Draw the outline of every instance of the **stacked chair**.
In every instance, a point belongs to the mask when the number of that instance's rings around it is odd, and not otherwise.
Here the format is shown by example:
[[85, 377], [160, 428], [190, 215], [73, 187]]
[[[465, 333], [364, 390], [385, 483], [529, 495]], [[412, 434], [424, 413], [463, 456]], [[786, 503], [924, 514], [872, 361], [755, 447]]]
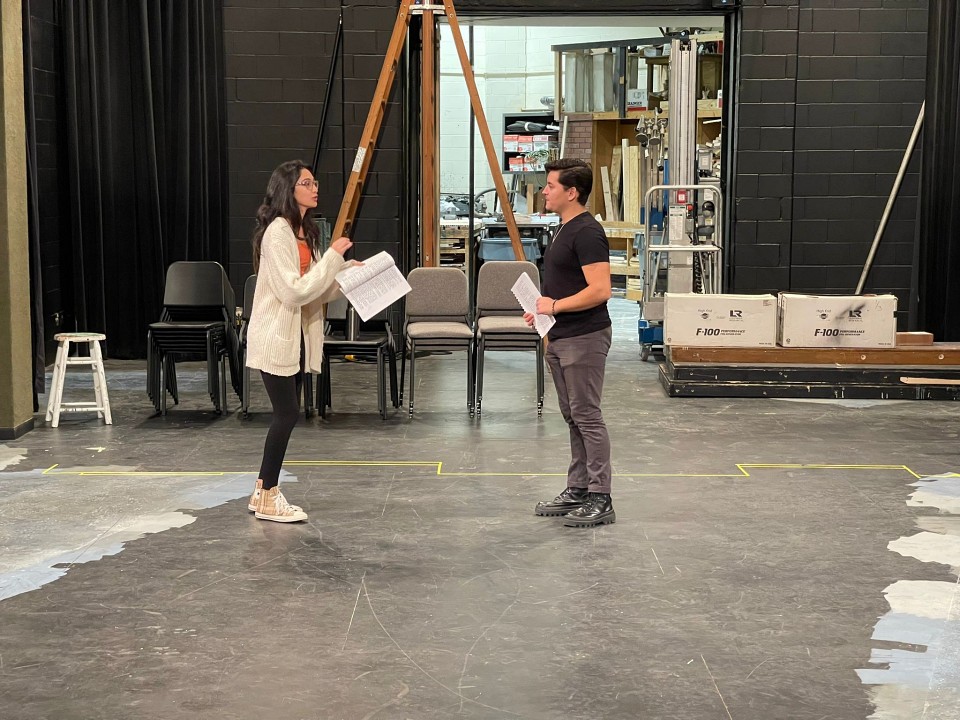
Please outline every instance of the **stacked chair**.
[[327, 332], [324, 339], [322, 372], [317, 379], [317, 409], [321, 417], [325, 417], [327, 409], [332, 407], [331, 373], [330, 358], [345, 358], [350, 355], [362, 359], [375, 358], [377, 367], [378, 408], [381, 418], [385, 420], [388, 412], [386, 387], [389, 367], [390, 399], [392, 407], [399, 407], [396, 373], [396, 350], [390, 322], [384, 321], [383, 330], [373, 333], [367, 331], [357, 332], [355, 338], [349, 330], [349, 303], [341, 297], [327, 304], [326, 318], [327, 322]]
[[248, 417], [250, 402], [250, 370], [246, 365], [247, 336], [258, 275], [252, 274], [245, 280], [244, 289], [243, 306], [238, 341], [238, 363], [241, 375], [241, 411], [244, 417]]
[[537, 405], [538, 416], [542, 415], [544, 392], [544, 373], [543, 342], [535, 329], [527, 326], [517, 300], [511, 289], [521, 274], [526, 273], [539, 290], [539, 271], [534, 263], [526, 261], [486, 261], [480, 267], [477, 284], [476, 321], [476, 389], [475, 406], [477, 415], [481, 415], [484, 373], [484, 354], [487, 349], [502, 351], [534, 351], [536, 356]]
[[470, 311], [466, 276], [460, 269], [452, 267], [423, 267], [412, 270], [407, 278], [412, 290], [406, 297], [406, 318], [404, 328], [405, 347], [401, 361], [400, 404], [402, 404], [406, 358], [410, 356], [409, 416], [414, 414], [415, 366], [417, 354], [449, 353], [460, 350], [465, 351], [467, 363], [467, 404], [469, 415], [474, 416], [474, 346], [475, 334], [468, 317]]
[[150, 325], [147, 340], [148, 368], [147, 393], [159, 413], [166, 414], [167, 391], [173, 396], [175, 404], [179, 402], [175, 363], [187, 360], [206, 359], [208, 392], [217, 412], [227, 414], [227, 368], [228, 364], [234, 389], [241, 396], [239, 354], [239, 343], [234, 322], [235, 298], [228, 277], [218, 262], [174, 262], [167, 271], [161, 320]]

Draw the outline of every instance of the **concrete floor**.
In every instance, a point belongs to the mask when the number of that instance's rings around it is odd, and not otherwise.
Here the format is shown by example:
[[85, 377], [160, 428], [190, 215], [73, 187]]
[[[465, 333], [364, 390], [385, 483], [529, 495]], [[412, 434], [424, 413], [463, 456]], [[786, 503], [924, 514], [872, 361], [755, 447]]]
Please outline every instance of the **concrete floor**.
[[[151, 417], [142, 363], [110, 362], [109, 379], [115, 425], [106, 427], [85, 415], [66, 416], [58, 429], [41, 427], [0, 451], [0, 719], [307, 718], [311, 719], [566, 718], [714, 720], [941, 719], [960, 718], [960, 492], [957, 405], [913, 402], [798, 402], [771, 400], [670, 400], [656, 381], [656, 365], [638, 360], [634, 304], [619, 300], [604, 405], [613, 445], [616, 524], [586, 531], [532, 515], [535, 502], [562, 490], [568, 436], [549, 383], [544, 417], [536, 418], [532, 354], [488, 355], [483, 418], [472, 421], [466, 414], [462, 355], [419, 360], [416, 417], [395, 411], [385, 422], [377, 417], [372, 365], [334, 365], [334, 414], [298, 425], [287, 456], [285, 493], [310, 513], [310, 523], [287, 527], [256, 520], [245, 509], [269, 421], [268, 402], [258, 383], [250, 420], [213, 415], [200, 372], [181, 372], [182, 403], [165, 417]], [[84, 396], [87, 378], [73, 377], [67, 387]]]

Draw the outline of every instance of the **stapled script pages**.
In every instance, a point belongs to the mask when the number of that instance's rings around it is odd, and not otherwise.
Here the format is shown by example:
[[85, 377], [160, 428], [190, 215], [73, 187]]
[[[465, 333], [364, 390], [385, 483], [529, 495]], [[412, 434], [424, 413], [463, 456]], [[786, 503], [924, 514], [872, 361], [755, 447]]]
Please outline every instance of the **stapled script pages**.
[[351, 303], [363, 321], [367, 321], [379, 312], [411, 291], [411, 287], [396, 266], [393, 257], [383, 251], [366, 260], [363, 265], [348, 268], [335, 275], [344, 294]]

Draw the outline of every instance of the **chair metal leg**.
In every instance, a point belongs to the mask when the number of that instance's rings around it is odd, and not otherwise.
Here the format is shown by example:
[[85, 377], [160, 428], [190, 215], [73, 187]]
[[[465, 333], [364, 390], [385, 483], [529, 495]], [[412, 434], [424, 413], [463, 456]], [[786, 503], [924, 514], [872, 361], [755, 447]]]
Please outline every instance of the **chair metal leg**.
[[326, 412], [327, 408], [332, 410], [332, 367], [328, 359], [326, 367], [326, 374], [322, 379], [323, 397], [321, 404]]
[[398, 408], [401, 404], [397, 386], [397, 379], [396, 356], [395, 350], [392, 346], [388, 346], [387, 350], [388, 356], [390, 391], [391, 403], [394, 408]]
[[161, 415], [165, 416], [167, 412], [167, 393], [166, 386], [168, 374], [171, 370], [172, 362], [164, 351], [160, 359], [160, 377], [161, 399]]
[[164, 378], [161, 384], [162, 394], [165, 395], [168, 390], [173, 398], [175, 404], [179, 404], [179, 398], [175, 364], [176, 358], [175, 353], [169, 353], [163, 352], [161, 356], [161, 363], [163, 364]]
[[217, 413], [221, 415], [222, 411], [220, 400], [218, 374], [219, 370], [217, 360], [217, 356], [215, 353], [217, 349], [212, 336], [212, 332], [208, 330], [206, 338], [206, 352], [208, 393]]
[[411, 340], [410, 353], [410, 377], [409, 400], [409, 417], [412, 417], [414, 413], [414, 398], [415, 376], [415, 361], [416, 355], [415, 346], [415, 342]]
[[406, 337], [402, 337], [401, 362], [400, 379], [397, 400], [397, 407], [402, 407], [403, 403], [405, 372], [406, 360], [408, 349], [407, 341]]
[[222, 357], [221, 348], [215, 336], [210, 332], [208, 332], [207, 339], [207, 355], [208, 389], [217, 414], [225, 414], [226, 410], [222, 401], [221, 362]]
[[155, 341], [152, 331], [148, 331], [147, 348], [148, 357], [147, 382], [147, 393], [153, 403], [156, 412], [159, 413], [161, 409], [161, 396], [165, 391], [161, 381], [161, 374], [162, 354]]
[[302, 382], [302, 395], [303, 409], [306, 419], [310, 419], [313, 415], [314, 409], [313, 375], [304, 370]]
[[321, 418], [326, 418], [326, 412], [328, 407], [330, 407], [331, 383], [331, 365], [328, 357], [324, 355], [322, 362], [321, 372], [317, 379], [316, 388], [316, 410]]
[[152, 346], [152, 331], [148, 329], [147, 338], [147, 346], [146, 350], [147, 354], [147, 367], [146, 388], [148, 396], [155, 405], [155, 399], [152, 395], [152, 389], [154, 386], [153, 380], [154, 376], [153, 371], [154, 367], [153, 362], [154, 360]]
[[468, 375], [467, 382], [467, 397], [468, 411], [470, 418], [474, 417], [475, 413], [475, 345], [473, 339], [468, 343], [467, 354]]
[[221, 412], [222, 415], [228, 415], [227, 398], [227, 364], [228, 360], [227, 355], [224, 353], [220, 355], [219, 367], [220, 375], [220, 390]]
[[242, 390], [241, 409], [243, 417], [248, 417], [249, 413], [250, 397], [250, 382], [251, 375], [249, 367], [244, 366], [242, 373]]
[[386, 364], [384, 355], [386, 350], [382, 345], [377, 347], [377, 381], [378, 403], [378, 408], [382, 419], [386, 420], [387, 415], [386, 398], [386, 377], [385, 368]]
[[322, 419], [326, 417], [326, 412], [325, 389], [327, 378], [327, 367], [324, 363], [321, 374], [317, 377], [315, 387], [315, 405], [318, 416]]
[[544, 398], [544, 364], [545, 360], [544, 355], [543, 342], [539, 341], [536, 349], [537, 393], [537, 405], [538, 417], [542, 417]]
[[483, 376], [484, 366], [485, 339], [481, 334], [477, 341], [475, 369], [476, 377], [475, 412], [477, 417], [481, 417], [482, 409]]

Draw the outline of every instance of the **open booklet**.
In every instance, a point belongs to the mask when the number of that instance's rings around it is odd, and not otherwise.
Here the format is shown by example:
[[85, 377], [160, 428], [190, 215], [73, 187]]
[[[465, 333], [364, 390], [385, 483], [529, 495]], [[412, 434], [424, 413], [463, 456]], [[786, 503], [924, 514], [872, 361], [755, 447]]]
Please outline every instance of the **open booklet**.
[[521, 273], [511, 290], [524, 311], [535, 316], [534, 327], [543, 338], [556, 322], [553, 316], [542, 314], [537, 314], [536, 309], [537, 299], [542, 296], [527, 273]]
[[379, 312], [411, 291], [411, 287], [396, 266], [393, 256], [383, 251], [366, 260], [362, 266], [354, 266], [337, 273], [336, 278], [344, 294], [351, 303], [363, 321], [367, 321]]

